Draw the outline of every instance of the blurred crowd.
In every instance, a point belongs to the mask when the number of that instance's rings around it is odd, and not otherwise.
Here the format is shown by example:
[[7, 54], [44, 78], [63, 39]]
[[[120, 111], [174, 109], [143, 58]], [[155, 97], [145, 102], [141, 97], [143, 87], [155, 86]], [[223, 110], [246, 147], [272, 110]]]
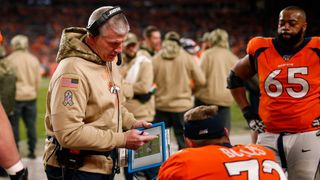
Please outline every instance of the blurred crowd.
[[[205, 32], [210, 31], [216, 28], [223, 28], [229, 32], [231, 49], [237, 56], [242, 57], [245, 51], [245, 45], [251, 36], [262, 35], [263, 31], [262, 25], [259, 21], [258, 14], [254, 12], [248, 13], [249, 9], [236, 4], [241, 7], [235, 7], [231, 5], [219, 3], [215, 5], [208, 6], [204, 0], [202, 4], [193, 4], [188, 1], [184, 4], [166, 5], [159, 3], [153, 6], [147, 1], [140, 1], [144, 4], [137, 4], [131, 3], [123, 4], [125, 10], [131, 27], [131, 31], [138, 35], [141, 40], [143, 29], [149, 25], [156, 25], [160, 30], [162, 34], [172, 30], [179, 32], [184, 37], [191, 38], [199, 43], [199, 41]], [[15, 3], [4, 2], [0, 8], [2, 16], [0, 23], [1, 30], [6, 38], [4, 42], [8, 45], [9, 40], [16, 34], [24, 34], [30, 37], [30, 50], [39, 58], [42, 68], [42, 72], [43, 76], [51, 76], [56, 65], [55, 60], [62, 30], [67, 27], [76, 26], [82, 27], [86, 26], [88, 17], [90, 13], [96, 7], [88, 4], [80, 5], [81, 3], [76, 4], [52, 5], [48, 6], [44, 5], [30, 5]]]

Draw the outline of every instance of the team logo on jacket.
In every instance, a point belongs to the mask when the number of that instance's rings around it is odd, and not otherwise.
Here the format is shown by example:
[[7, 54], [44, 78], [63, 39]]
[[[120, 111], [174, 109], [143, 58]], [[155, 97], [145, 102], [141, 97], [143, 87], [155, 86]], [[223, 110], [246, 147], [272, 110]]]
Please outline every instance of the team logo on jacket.
[[71, 106], [74, 104], [73, 101], [73, 93], [69, 90], [67, 90], [66, 92], [65, 90], [64, 97], [63, 105], [66, 106], [68, 105]]

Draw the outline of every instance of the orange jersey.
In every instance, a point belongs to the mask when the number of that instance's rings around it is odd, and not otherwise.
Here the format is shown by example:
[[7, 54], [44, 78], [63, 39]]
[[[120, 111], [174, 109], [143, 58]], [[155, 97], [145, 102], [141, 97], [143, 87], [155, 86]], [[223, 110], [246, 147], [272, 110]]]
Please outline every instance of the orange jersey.
[[187, 148], [180, 151], [170, 157], [160, 168], [158, 179], [161, 180], [197, 179], [201, 179], [238, 180], [254, 180], [258, 179], [263, 180], [271, 180], [275, 179], [279, 180], [286, 179], [281, 167], [275, 162], [275, 157], [272, 151], [259, 145], [238, 145], [233, 147], [229, 147], [216, 145], [210, 145], [196, 148]]
[[290, 54], [286, 54], [277, 44], [277, 39], [258, 37], [250, 40], [247, 48], [247, 52], [250, 57], [250, 61], [254, 63], [259, 77], [259, 85], [261, 94], [259, 108], [259, 114], [265, 125], [268, 132], [276, 133], [283, 132], [304, 132], [319, 129], [319, 127], [312, 127], [312, 121], [320, 116], [320, 48], [320, 37], [306, 38], [303, 44]]

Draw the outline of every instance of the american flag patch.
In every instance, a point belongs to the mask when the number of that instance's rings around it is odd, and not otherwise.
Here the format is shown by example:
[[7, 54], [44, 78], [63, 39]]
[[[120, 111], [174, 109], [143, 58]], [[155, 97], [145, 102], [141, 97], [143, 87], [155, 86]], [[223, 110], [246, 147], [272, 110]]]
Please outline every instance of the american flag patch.
[[69, 78], [62, 78], [61, 85], [63, 87], [74, 88], [78, 88], [79, 83], [79, 79]]

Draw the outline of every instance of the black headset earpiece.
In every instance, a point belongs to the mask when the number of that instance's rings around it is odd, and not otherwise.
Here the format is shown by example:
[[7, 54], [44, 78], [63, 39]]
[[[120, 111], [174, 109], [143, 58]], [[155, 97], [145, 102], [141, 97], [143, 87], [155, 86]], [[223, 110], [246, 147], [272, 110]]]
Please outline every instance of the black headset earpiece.
[[103, 13], [102, 16], [91, 24], [86, 27], [86, 28], [89, 32], [91, 34], [95, 37], [99, 35], [99, 28], [109, 19], [114, 16], [123, 12], [121, 8], [118, 6], [116, 6]]

